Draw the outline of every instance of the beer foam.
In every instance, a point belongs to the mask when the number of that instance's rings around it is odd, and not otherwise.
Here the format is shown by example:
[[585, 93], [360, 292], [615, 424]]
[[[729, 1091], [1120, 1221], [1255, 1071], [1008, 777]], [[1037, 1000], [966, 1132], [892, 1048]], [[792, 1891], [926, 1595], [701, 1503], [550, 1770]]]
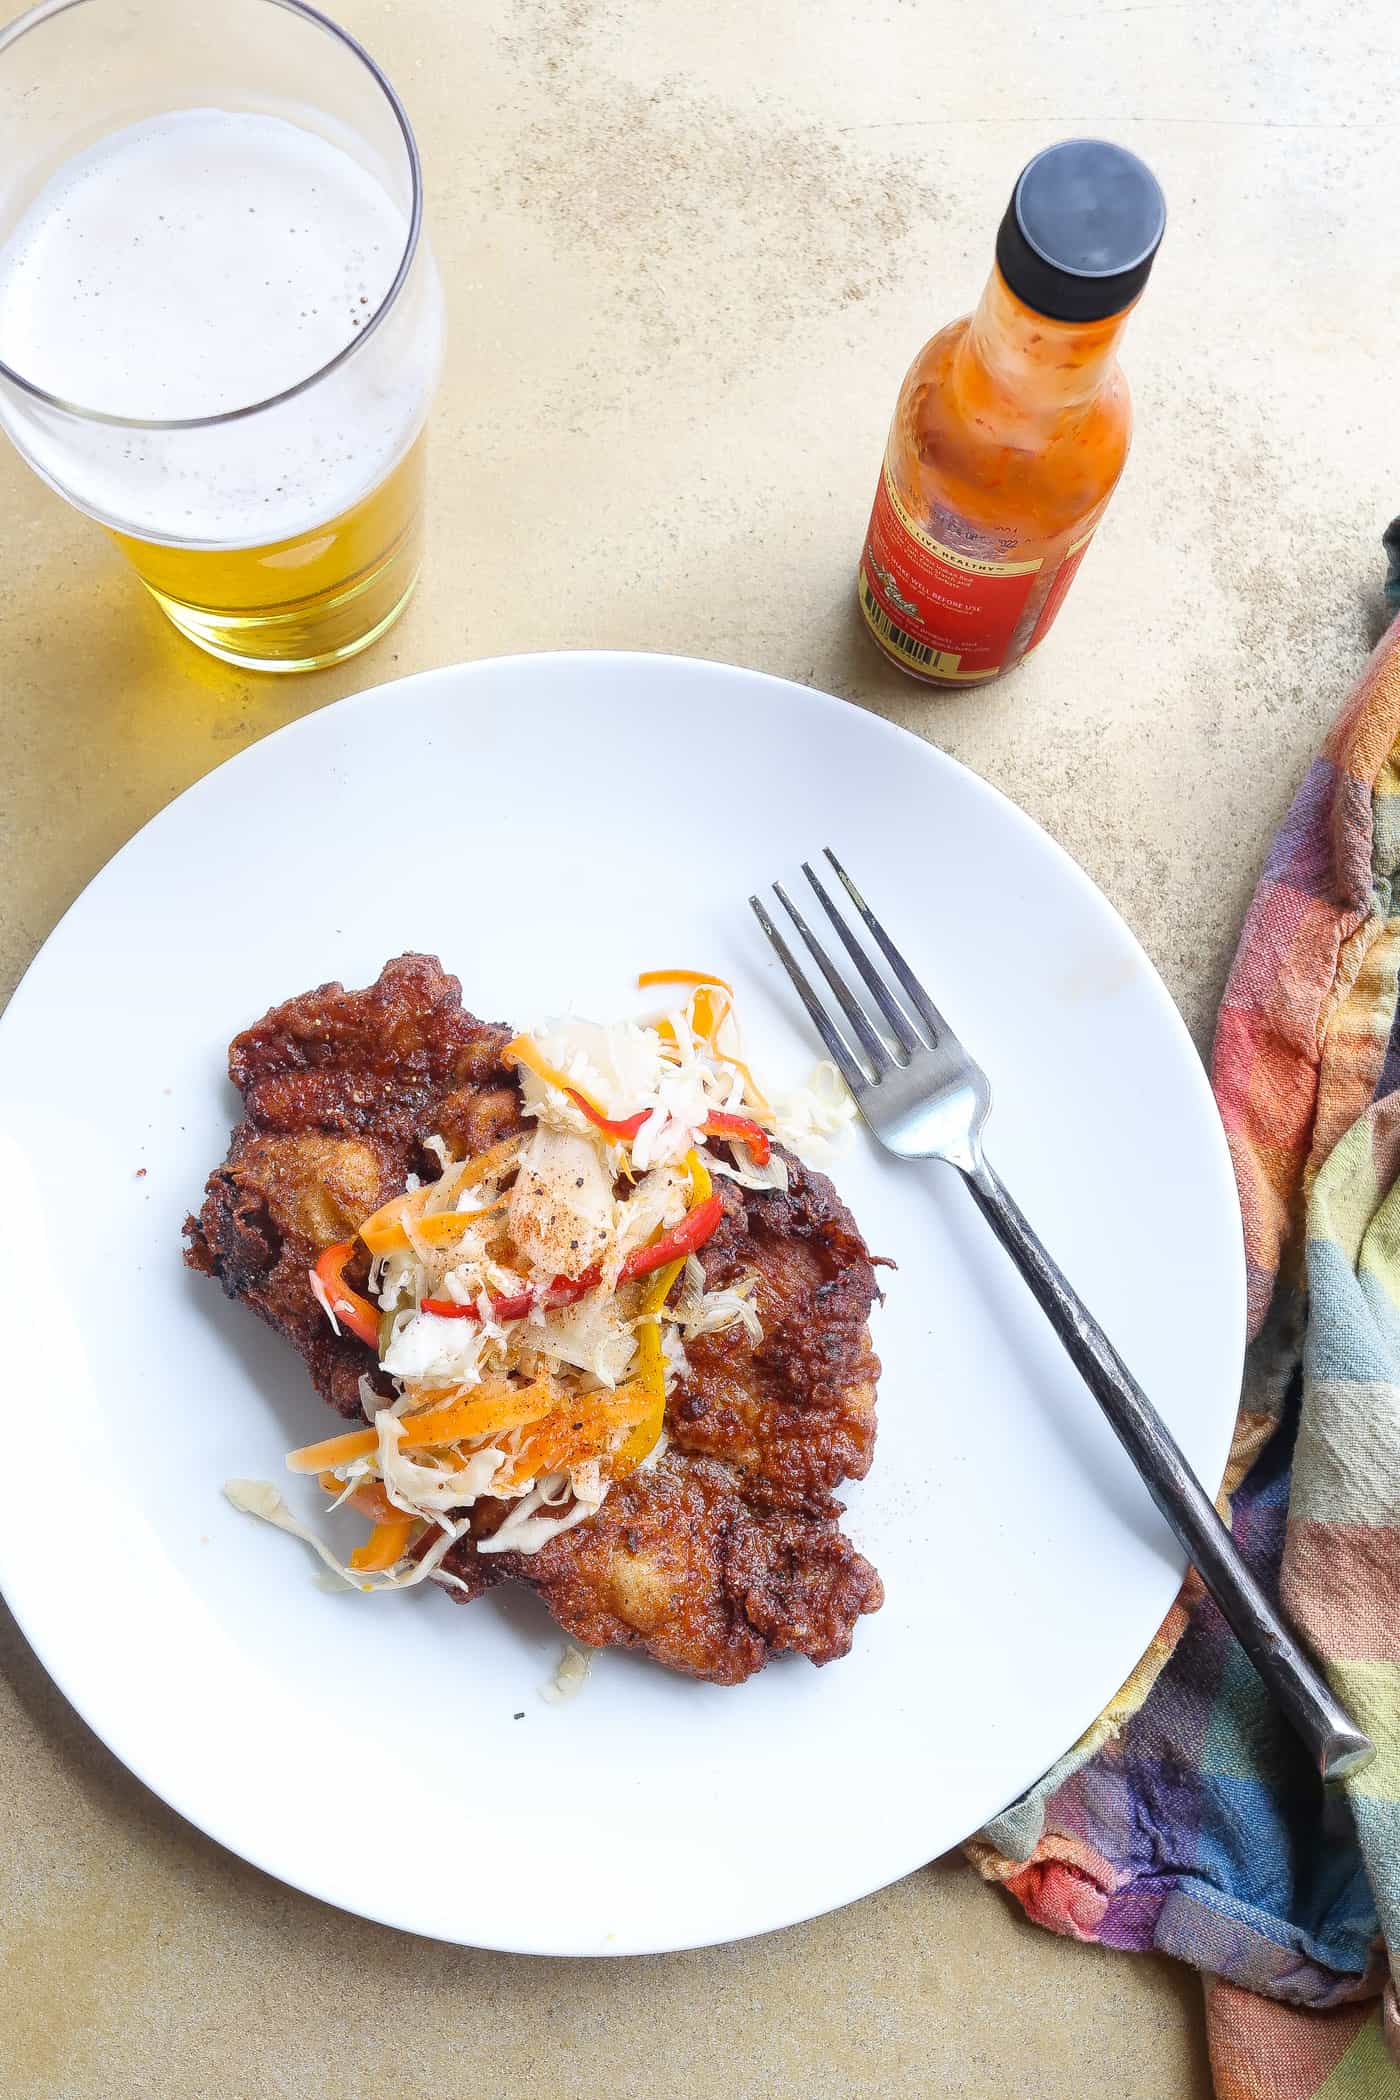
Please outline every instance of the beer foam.
[[[372, 174], [332, 141], [279, 115], [186, 108], [112, 132], [63, 165], [37, 195], [0, 249], [0, 359], [25, 378], [81, 409], [139, 420], [212, 416], [263, 402], [314, 374], [357, 336], [383, 303], [407, 244], [408, 216]], [[387, 318], [343, 368], [285, 405], [203, 433], [120, 433], [37, 410], [13, 388], [4, 389], [0, 409], [15, 440], [47, 478], [106, 521], [162, 539], [230, 544], [278, 539], [339, 513], [382, 478], [415, 435], [436, 373], [439, 325], [436, 283], [427, 253]]]

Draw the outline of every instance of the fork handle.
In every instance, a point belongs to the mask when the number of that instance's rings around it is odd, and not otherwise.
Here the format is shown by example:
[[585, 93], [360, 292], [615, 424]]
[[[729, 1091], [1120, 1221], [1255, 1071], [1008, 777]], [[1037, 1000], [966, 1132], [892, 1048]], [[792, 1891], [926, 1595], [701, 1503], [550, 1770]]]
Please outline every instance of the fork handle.
[[1374, 1755], [1373, 1746], [1336, 1700], [1239, 1555], [1228, 1530], [1170, 1432], [1096, 1320], [1068, 1282], [993, 1169], [979, 1153], [969, 1162], [959, 1162], [977, 1205], [1025, 1279], [1068, 1354], [1092, 1392], [1153, 1497], [1265, 1685], [1303, 1741], [1324, 1781], [1342, 1779], [1360, 1770]]

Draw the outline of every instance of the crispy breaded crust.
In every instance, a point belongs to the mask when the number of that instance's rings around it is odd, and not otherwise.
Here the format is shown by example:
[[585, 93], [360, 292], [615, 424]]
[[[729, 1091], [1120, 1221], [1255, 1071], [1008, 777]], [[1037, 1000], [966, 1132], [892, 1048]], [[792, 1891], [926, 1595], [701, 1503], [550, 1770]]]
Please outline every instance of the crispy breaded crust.
[[[763, 1334], [756, 1346], [737, 1328], [697, 1340], [688, 1350], [689, 1372], [669, 1396], [665, 1456], [615, 1488], [599, 1512], [530, 1555], [481, 1553], [465, 1538], [443, 1562], [472, 1595], [505, 1579], [535, 1588], [563, 1628], [586, 1644], [639, 1646], [669, 1667], [719, 1683], [737, 1683], [787, 1649], [824, 1663], [848, 1652], [857, 1618], [883, 1601], [879, 1577], [839, 1530], [835, 1486], [868, 1470], [874, 1445], [877, 1365], [866, 1324], [877, 1286], [860, 1232], [827, 1179], [787, 1155], [788, 1192], [742, 1190], [720, 1178], [725, 1218], [700, 1256], [711, 1288], [751, 1273]], [[334, 983], [281, 1004], [230, 1045], [230, 1073], [245, 1102], [225, 1163], [211, 1174], [200, 1214], [187, 1220], [187, 1260], [293, 1341], [324, 1398], [348, 1417], [360, 1417], [360, 1377], [375, 1374], [374, 1353], [351, 1335], [334, 1335], [307, 1279], [319, 1254], [405, 1185], [407, 1174], [439, 1171], [423, 1141], [438, 1133], [459, 1157], [477, 1152], [520, 1125], [519, 1092], [500, 1055], [511, 1033], [464, 1011], [459, 982], [430, 957], [406, 955], [386, 965], [375, 986], [353, 993]], [[473, 1529], [484, 1540], [504, 1513], [503, 1505], [478, 1504]]]

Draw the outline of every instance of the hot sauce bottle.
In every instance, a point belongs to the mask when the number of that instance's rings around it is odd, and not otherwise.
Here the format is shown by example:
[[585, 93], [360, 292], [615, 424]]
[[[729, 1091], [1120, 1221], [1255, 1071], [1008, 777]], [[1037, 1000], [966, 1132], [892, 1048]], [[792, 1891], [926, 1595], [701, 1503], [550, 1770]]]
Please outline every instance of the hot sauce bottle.
[[904, 670], [932, 684], [959, 685], [990, 681], [1011, 668], [1042, 641], [1059, 611], [1123, 468], [1129, 443], [1132, 412], [1115, 352], [1129, 313], [1146, 283], [1165, 224], [1165, 204], [1155, 177], [1135, 155], [1106, 141], [1073, 139], [1046, 149], [1022, 170], [998, 234], [995, 266], [976, 311], [944, 327], [918, 354], [898, 397], [858, 578], [860, 609], [879, 648]]

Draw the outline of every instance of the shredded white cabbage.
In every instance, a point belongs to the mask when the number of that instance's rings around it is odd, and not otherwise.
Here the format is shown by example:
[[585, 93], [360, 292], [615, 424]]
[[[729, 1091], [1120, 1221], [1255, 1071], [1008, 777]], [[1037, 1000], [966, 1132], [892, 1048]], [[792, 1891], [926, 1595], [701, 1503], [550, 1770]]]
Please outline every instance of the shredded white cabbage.
[[308, 1280], [314, 1296], [329, 1320], [333, 1331], [338, 1338], [341, 1334], [342, 1330], [331, 1300], [319, 1275], [313, 1268], [308, 1273]]
[[654, 1468], [666, 1454], [670, 1440], [664, 1427], [652, 1448], [636, 1467], [637, 1475], [645, 1474]]
[[475, 1385], [481, 1381], [483, 1359], [489, 1339], [482, 1324], [473, 1321], [442, 1317], [431, 1313], [417, 1312], [395, 1327], [393, 1338], [381, 1366], [393, 1378], [440, 1386], [452, 1384]]
[[687, 1260], [673, 1308], [680, 1337], [688, 1342], [735, 1325], [742, 1325], [750, 1340], [756, 1342], [762, 1339], [762, 1326], [753, 1298], [758, 1278], [751, 1271], [730, 1286], [706, 1293], [703, 1267], [693, 1255]]
[[604, 1282], [614, 1282], [627, 1256], [648, 1243], [660, 1231], [676, 1226], [685, 1215], [690, 1193], [689, 1176], [672, 1165], [650, 1169], [638, 1179], [620, 1208], [612, 1246], [602, 1264]]
[[[532, 1037], [545, 1059], [598, 1103], [609, 1118], [624, 1119], [645, 1110], [648, 1118], [630, 1142], [630, 1168], [640, 1174], [657, 1165], [679, 1166], [699, 1138], [705, 1122], [715, 1110], [731, 1110], [741, 1097], [742, 1081], [734, 1070], [698, 1053], [696, 1042], [682, 1015], [668, 1016], [676, 1036], [680, 1062], [668, 1058], [658, 1030], [631, 1020], [604, 1025], [576, 1020], [547, 1022]], [[525, 1111], [561, 1131], [585, 1135], [594, 1127], [580, 1109], [526, 1071], [523, 1076]]]
[[766, 1165], [739, 1168], [717, 1157], [710, 1162], [710, 1174], [731, 1180], [741, 1186], [755, 1191], [774, 1190], [785, 1193], [789, 1185], [789, 1180], [786, 1162], [779, 1153], [774, 1151]]
[[357, 1389], [361, 1407], [367, 1421], [372, 1423], [377, 1413], [383, 1408], [391, 1404], [391, 1400], [377, 1391], [368, 1377], [363, 1375], [359, 1378]]
[[560, 1661], [552, 1678], [539, 1688], [540, 1696], [549, 1704], [566, 1703], [582, 1691], [588, 1679], [593, 1659], [590, 1654], [570, 1644], [565, 1646]]
[[433, 1572], [449, 1548], [467, 1529], [467, 1520], [444, 1524], [438, 1539], [417, 1561], [401, 1562], [393, 1570], [366, 1573], [348, 1568], [322, 1539], [296, 1517], [272, 1483], [233, 1478], [224, 1483], [224, 1494], [236, 1509], [259, 1518], [309, 1545], [329, 1570], [347, 1586], [365, 1592], [413, 1587]]
[[803, 1084], [773, 1101], [773, 1124], [777, 1136], [801, 1157], [820, 1163], [827, 1158], [853, 1123], [858, 1110], [837, 1067], [828, 1059], [817, 1064]]
[[690, 1368], [680, 1331], [675, 1325], [667, 1323], [662, 1326], [660, 1342], [666, 1386], [668, 1393], [675, 1385], [689, 1378]]
[[513, 1487], [497, 1482], [497, 1475], [510, 1467], [509, 1455], [493, 1444], [475, 1450], [461, 1467], [429, 1454], [420, 1461], [399, 1449], [404, 1432], [402, 1419], [386, 1408], [376, 1418], [379, 1470], [388, 1499], [406, 1513], [436, 1521], [441, 1514], [470, 1507], [482, 1496], [489, 1493], [504, 1497], [525, 1493], [525, 1487]]
[[532, 1340], [542, 1361], [557, 1368], [572, 1368], [586, 1373], [606, 1389], [613, 1390], [626, 1378], [636, 1356], [635, 1338], [624, 1309], [614, 1295], [595, 1291], [571, 1305], [540, 1316]]
[[582, 1495], [566, 1473], [551, 1473], [542, 1477], [489, 1538], [478, 1541], [477, 1552], [489, 1554], [512, 1551], [535, 1553], [549, 1540], [595, 1514], [606, 1496], [607, 1486], [600, 1482], [595, 1496]]

